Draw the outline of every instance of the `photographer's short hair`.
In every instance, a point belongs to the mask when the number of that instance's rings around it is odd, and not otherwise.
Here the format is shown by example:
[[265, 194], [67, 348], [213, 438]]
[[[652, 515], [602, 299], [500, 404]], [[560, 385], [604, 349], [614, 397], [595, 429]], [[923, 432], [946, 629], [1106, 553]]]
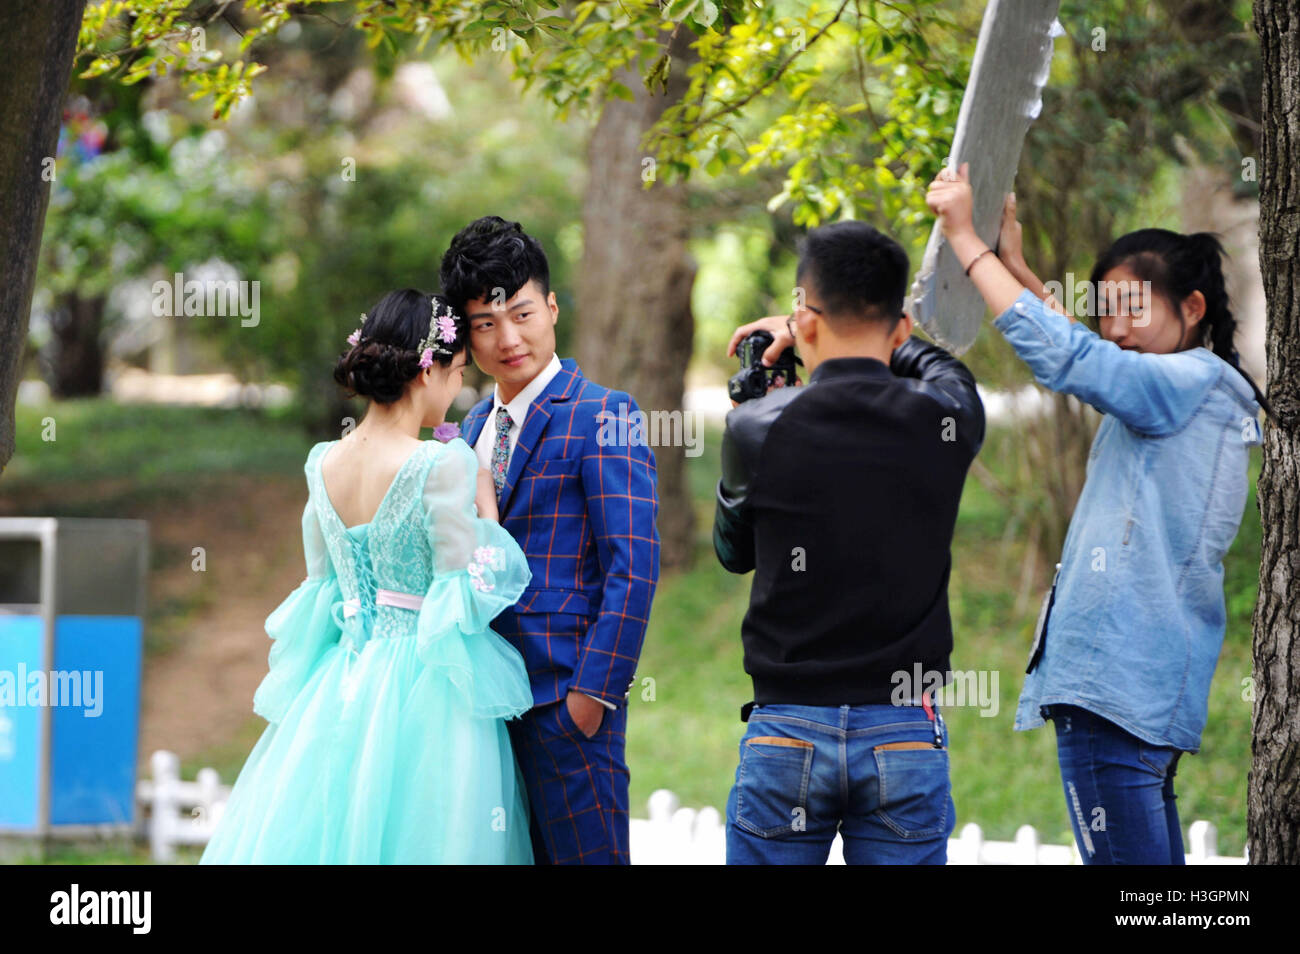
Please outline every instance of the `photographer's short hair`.
[[838, 326], [846, 322], [880, 323], [892, 331], [902, 314], [910, 261], [900, 244], [862, 221], [842, 221], [814, 228], [802, 241], [796, 277], [797, 284], [815, 293], [825, 308], [827, 319]]

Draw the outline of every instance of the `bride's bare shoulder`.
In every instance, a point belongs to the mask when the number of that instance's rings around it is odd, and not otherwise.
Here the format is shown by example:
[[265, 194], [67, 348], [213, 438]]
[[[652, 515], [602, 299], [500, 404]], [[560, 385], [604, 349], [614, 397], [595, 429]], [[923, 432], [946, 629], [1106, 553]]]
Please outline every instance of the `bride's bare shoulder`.
[[362, 439], [351, 433], [340, 439], [326, 443], [320, 459], [320, 466], [324, 475], [365, 474], [387, 475], [390, 480], [410, 460], [423, 449], [424, 442], [412, 437], [396, 437], [379, 440], [373, 439]]

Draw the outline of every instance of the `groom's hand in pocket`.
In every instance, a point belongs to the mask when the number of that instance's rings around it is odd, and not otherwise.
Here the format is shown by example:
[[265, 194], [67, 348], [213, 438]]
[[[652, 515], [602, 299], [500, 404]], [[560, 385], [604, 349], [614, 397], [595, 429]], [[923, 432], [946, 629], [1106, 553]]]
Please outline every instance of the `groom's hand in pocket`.
[[591, 738], [599, 731], [606, 709], [599, 701], [581, 692], [570, 690], [567, 695], [565, 700], [570, 716], [579, 729], [587, 738]]

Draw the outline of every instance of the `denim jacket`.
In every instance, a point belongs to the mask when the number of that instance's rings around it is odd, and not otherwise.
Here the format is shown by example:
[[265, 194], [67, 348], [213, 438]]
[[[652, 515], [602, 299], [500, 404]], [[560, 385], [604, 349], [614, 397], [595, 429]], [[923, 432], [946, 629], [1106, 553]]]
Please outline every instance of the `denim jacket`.
[[1247, 497], [1249, 447], [1259, 443], [1258, 406], [1249, 383], [1229, 364], [1203, 346], [1172, 354], [1148, 354], [1124, 349], [1054, 312], [1027, 290], [994, 322], [1044, 387], [1076, 396], [1105, 415], [1090, 449], [1086, 479], [1065, 540], [1055, 594], [1039, 659], [1026, 679], [1014, 721], [1017, 731], [1044, 725], [1041, 707], [1062, 702], [1090, 710], [1148, 743], [1196, 752], [1207, 717], [1209, 688], [1226, 630], [1222, 560], [1237, 533]]

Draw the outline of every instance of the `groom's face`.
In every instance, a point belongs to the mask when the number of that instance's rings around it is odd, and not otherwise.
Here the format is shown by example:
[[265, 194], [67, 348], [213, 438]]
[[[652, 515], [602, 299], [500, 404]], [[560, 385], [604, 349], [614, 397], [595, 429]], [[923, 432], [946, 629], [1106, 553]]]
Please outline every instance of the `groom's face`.
[[506, 400], [510, 400], [548, 364], [555, 351], [555, 326], [559, 315], [554, 292], [543, 295], [539, 285], [531, 279], [509, 299], [472, 299], [466, 303], [466, 317], [470, 326], [470, 346], [476, 363], [482, 371], [496, 380]]

